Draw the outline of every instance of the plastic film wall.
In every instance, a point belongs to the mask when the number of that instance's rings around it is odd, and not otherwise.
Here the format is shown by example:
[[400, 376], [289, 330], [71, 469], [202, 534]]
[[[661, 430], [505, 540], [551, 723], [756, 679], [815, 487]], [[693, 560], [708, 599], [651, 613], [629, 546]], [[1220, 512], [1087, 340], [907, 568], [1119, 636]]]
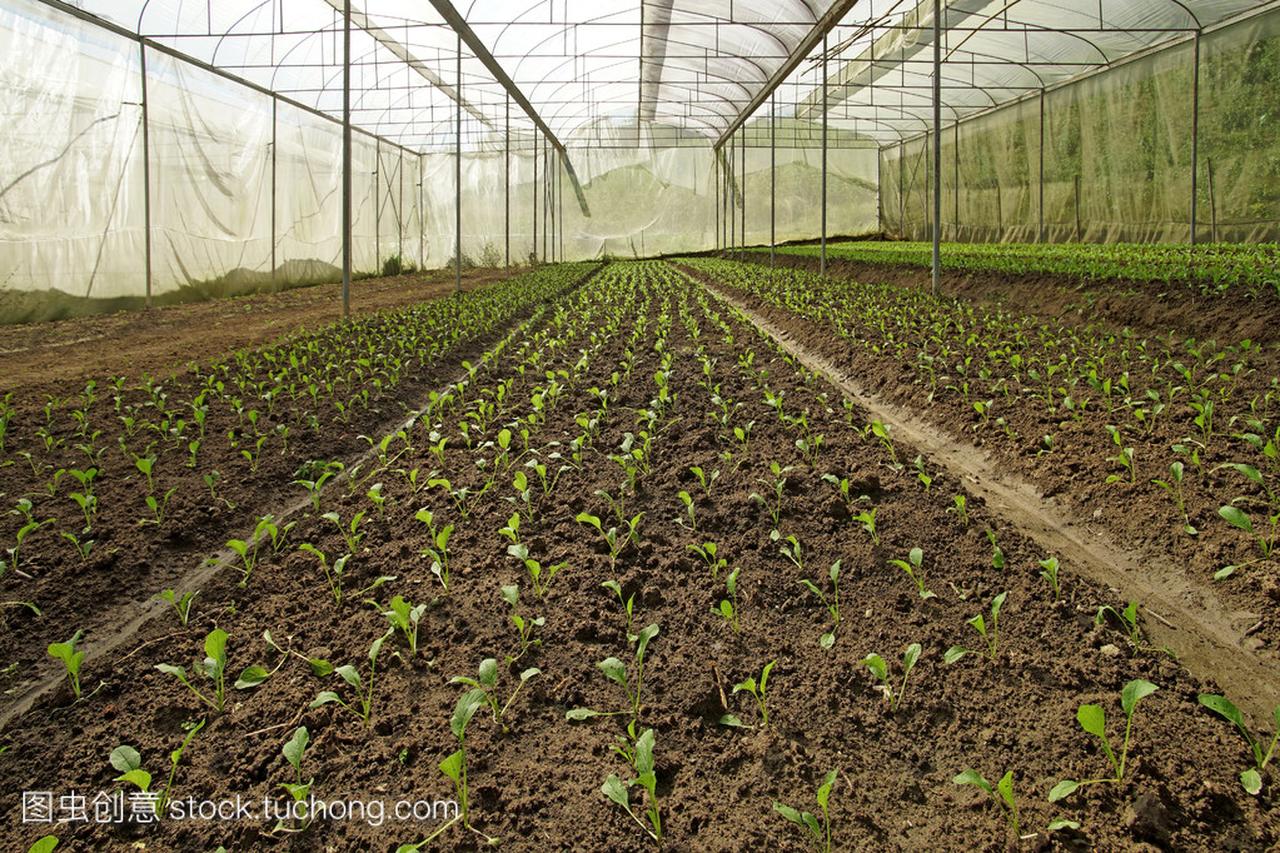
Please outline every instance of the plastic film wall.
[[[976, 241], [1186, 242], [1190, 238], [1195, 42], [1184, 42], [942, 129], [942, 239]], [[1199, 49], [1199, 117], [1196, 196], [1197, 240], [1280, 241], [1280, 13], [1279, 9], [1201, 35]], [[881, 150], [880, 190], [883, 230], [910, 239], [930, 239], [932, 224], [931, 134]]]

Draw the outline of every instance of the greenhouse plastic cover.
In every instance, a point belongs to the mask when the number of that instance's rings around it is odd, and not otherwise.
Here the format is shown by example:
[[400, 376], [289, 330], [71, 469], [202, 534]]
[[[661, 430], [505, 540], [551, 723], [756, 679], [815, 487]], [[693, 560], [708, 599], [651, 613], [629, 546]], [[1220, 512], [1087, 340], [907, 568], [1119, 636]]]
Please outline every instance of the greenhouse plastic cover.
[[[555, 220], [555, 256], [567, 259], [698, 250], [733, 242], [768, 243], [772, 188], [776, 240], [819, 236], [822, 141], [827, 140], [828, 234], [928, 233], [928, 130], [931, 110], [932, 3], [723, 0], [472, 2], [457, 9], [563, 147], [571, 174], [487, 67], [424, 1], [366, 0], [352, 5], [353, 267], [373, 273], [392, 255], [427, 268], [453, 259], [455, 191], [461, 196], [463, 253], [471, 260], [506, 261], [508, 208], [511, 261], [548, 256], [547, 217]], [[336, 276], [341, 257], [342, 0], [86, 0], [73, 4], [11, 0], [0, 10], [0, 67], [8, 102], [0, 200], [0, 320], [135, 304], [149, 290], [157, 301], [268, 289]], [[959, 1], [943, 14], [944, 228], [960, 239], [1187, 239], [1189, 226], [1191, 33], [1201, 31], [1199, 220], [1206, 237], [1274, 240], [1278, 201], [1249, 184], [1249, 171], [1275, 172], [1279, 81], [1255, 70], [1275, 56], [1277, 15], [1248, 0], [1020, 0], [1016, 3]], [[712, 150], [834, 7], [842, 22], [786, 77], [717, 158]], [[462, 149], [462, 186], [455, 184], [455, 144]]]

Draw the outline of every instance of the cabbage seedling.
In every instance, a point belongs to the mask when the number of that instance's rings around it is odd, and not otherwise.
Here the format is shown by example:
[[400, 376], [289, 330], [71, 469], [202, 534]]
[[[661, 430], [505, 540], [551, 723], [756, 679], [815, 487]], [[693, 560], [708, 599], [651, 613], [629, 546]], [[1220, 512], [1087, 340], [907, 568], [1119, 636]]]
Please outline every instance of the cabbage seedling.
[[1007, 771], [994, 787], [976, 770], [967, 769], [952, 779], [955, 785], [972, 785], [983, 791], [1000, 805], [1012, 830], [1015, 837], [1020, 835], [1019, 815], [1013, 788], [1013, 771]]
[[350, 711], [363, 720], [367, 727], [371, 725], [371, 715], [374, 693], [377, 661], [384, 643], [394, 632], [395, 628], [391, 628], [372, 643], [368, 653], [369, 673], [367, 683], [362, 679], [358, 669], [352, 665], [339, 666], [334, 670], [356, 693], [356, 699], [351, 703], [345, 702], [335, 691], [322, 691], [308, 706], [313, 709], [331, 703], [335, 703]]
[[1077, 719], [1082, 729], [1087, 733], [1099, 738], [1104, 752], [1111, 764], [1115, 774], [1111, 779], [1073, 780], [1062, 780], [1054, 786], [1049, 795], [1050, 802], [1055, 802], [1068, 796], [1084, 785], [1110, 781], [1123, 782], [1130, 742], [1133, 718], [1139, 701], [1159, 689], [1154, 683], [1140, 679], [1134, 679], [1124, 685], [1121, 695], [1121, 706], [1126, 719], [1125, 730], [1120, 757], [1116, 757], [1113, 747], [1106, 733], [1104, 709], [1099, 705], [1085, 704], [1078, 708]]
[[831, 853], [831, 833], [829, 807], [830, 795], [837, 777], [837, 770], [832, 770], [826, 774], [816, 793], [816, 800], [819, 806], [822, 819], [821, 824], [816, 816], [809, 812], [799, 810], [778, 801], [773, 801], [773, 809], [784, 818], [808, 831], [812, 843], [824, 853]]
[[519, 649], [517, 654], [508, 657], [507, 663], [511, 664], [519, 660], [534, 646], [541, 645], [541, 640], [533, 638], [533, 628], [541, 628], [545, 623], [545, 617], [531, 618], [527, 619], [519, 613], [519, 587], [513, 584], [501, 586], [501, 596], [511, 608], [510, 619], [516, 630]]
[[[625, 784], [616, 774], [610, 774], [602, 786], [601, 791], [606, 798], [623, 808], [627, 813], [655, 842], [661, 849], [663, 834], [659, 803], [656, 793], [657, 782], [653, 754], [655, 743], [655, 736], [652, 729], [647, 729], [637, 738], [632, 758], [632, 768], [637, 776]], [[629, 797], [629, 788], [637, 784], [645, 791], [646, 797], [642, 820], [633, 809]]]
[[[756, 702], [760, 719], [760, 728], [768, 728], [767, 689], [768, 676], [776, 663], [776, 659], [764, 665], [758, 681], [753, 677], [749, 677], [733, 686], [732, 693], [746, 692], [750, 694]], [[745, 725], [739, 718], [732, 714], [724, 714], [720, 720], [721, 724], [733, 727], [740, 727], [753, 728]]]
[[69, 640], [63, 643], [51, 643], [47, 648], [48, 655], [63, 663], [66, 674], [76, 700], [80, 699], [82, 695], [80, 676], [81, 665], [85, 656], [78, 648], [79, 643], [83, 636], [83, 632], [78, 629]]
[[905, 648], [902, 663], [902, 679], [898, 689], [895, 693], [887, 664], [882, 657], [875, 653], [869, 654], [861, 661], [879, 682], [877, 689], [881, 691], [888, 703], [891, 711], [896, 710], [902, 703], [909, 677], [922, 652], [922, 647], [917, 643], [911, 643]]
[[713, 579], [717, 579], [719, 570], [727, 568], [727, 560], [718, 556], [718, 545], [713, 542], [705, 542], [701, 545], [687, 545], [687, 550], [697, 554], [705, 563], [710, 570]]
[[246, 587], [251, 574], [256, 565], [258, 545], [256, 538], [249, 541], [232, 539], [225, 543], [227, 548], [240, 557], [241, 565], [237, 567], [242, 572], [242, 577], [238, 585], [242, 588]]
[[677, 497], [685, 509], [685, 513], [688, 519], [688, 525], [684, 523], [683, 519], [677, 518], [676, 522], [682, 526], [687, 526], [689, 530], [695, 532], [697, 531], [696, 512], [694, 501], [692, 497], [687, 491], [682, 490], [678, 492]]
[[1198, 531], [1190, 522], [1185, 503], [1185, 498], [1183, 490], [1184, 466], [1181, 461], [1176, 461], [1170, 464], [1170, 475], [1168, 480], [1153, 479], [1152, 483], [1165, 490], [1173, 499], [1179, 512], [1183, 516], [1184, 522], [1183, 530], [1190, 536], [1196, 536]]
[[[325, 463], [310, 461], [300, 469], [294, 484], [303, 486], [306, 491], [315, 513], [320, 514], [321, 492], [328, 480], [332, 478], [344, 469], [343, 463], [334, 461]], [[315, 479], [307, 479], [309, 473]]]
[[803, 550], [801, 544], [794, 535], [788, 535], [782, 542], [779, 547], [779, 553], [788, 559], [800, 572], [804, 572], [804, 565]]
[[720, 473], [719, 469], [714, 469], [708, 474], [700, 466], [690, 466], [689, 471], [694, 474], [709, 500], [712, 495], [712, 489], [716, 480], [720, 477]]
[[336, 604], [341, 604], [343, 596], [343, 588], [342, 584], [346, 566], [351, 554], [345, 554], [335, 560], [331, 567], [328, 561], [327, 555], [309, 543], [303, 543], [297, 550], [314, 555], [319, 561]]
[[[134, 785], [144, 793], [151, 793], [150, 788], [153, 778], [151, 774], [142, 768], [141, 756], [132, 746], [122, 745], [111, 752], [110, 759], [111, 766], [122, 774], [114, 780]], [[163, 789], [154, 800], [154, 813], [157, 817], [166, 815], [176, 774], [182, 755], [207, 722], [203, 719], [190, 728], [181, 745], [170, 753], [170, 771]]]
[[877, 508], [873, 506], [869, 509], [856, 514], [851, 514], [851, 520], [860, 524], [864, 530], [869, 536], [873, 545], [879, 545], [880, 540], [877, 532], [876, 523]]
[[349, 523], [344, 525], [337, 511], [324, 513], [321, 517], [335, 525], [346, 544], [348, 553], [353, 554], [358, 553], [361, 541], [366, 534], [359, 529], [365, 516], [365, 510], [356, 512]]
[[722, 617], [731, 627], [735, 633], [740, 631], [739, 615], [737, 605], [737, 583], [739, 576], [740, 568], [735, 568], [726, 578], [726, 590], [728, 598], [720, 600], [718, 608], [712, 607], [711, 612]]
[[1094, 625], [1100, 625], [1104, 623], [1109, 615], [1122, 624], [1127, 633], [1130, 643], [1136, 648], [1143, 648], [1145, 640], [1138, 622], [1138, 601], [1130, 601], [1123, 610], [1119, 610], [1109, 605], [1100, 606], [1094, 618]]
[[[1277, 534], [1277, 528], [1280, 524], [1280, 513], [1268, 517], [1270, 528], [1268, 533], [1258, 533], [1250, 517], [1236, 506], [1224, 505], [1219, 508], [1219, 515], [1231, 525], [1247, 533], [1255, 538], [1262, 556], [1261, 560], [1269, 559], [1275, 546]], [[1260, 561], [1256, 559], [1243, 563], [1225, 566], [1214, 574], [1214, 580], [1223, 580], [1235, 573], [1239, 569]]]
[[921, 575], [923, 555], [922, 548], [915, 547], [910, 550], [907, 562], [899, 559], [889, 560], [890, 564], [903, 570], [916, 586], [919, 597], [926, 600], [936, 597], [935, 593], [927, 589]]
[[[622, 687], [625, 693], [633, 722], [638, 718], [642, 703], [642, 695], [644, 663], [648, 645], [659, 632], [659, 626], [655, 623], [647, 626], [636, 636], [635, 671], [635, 685], [633, 689], [624, 663], [616, 657], [610, 657], [596, 664], [607, 678]], [[625, 712], [602, 712], [587, 708], [574, 708], [567, 712], [566, 718], [570, 720], [582, 720], [598, 716], [610, 716]]]
[[608, 548], [612, 568], [616, 567], [617, 559], [630, 541], [638, 544], [638, 537], [637, 530], [644, 513], [639, 513], [626, 522], [628, 530], [624, 535], [620, 535], [618, 527], [610, 527], [607, 531], [603, 529], [601, 519], [586, 512], [581, 512], [574, 518], [578, 523], [594, 527], [603, 539]]
[[388, 609], [383, 611], [383, 615], [387, 618], [392, 628], [400, 630], [406, 640], [411, 658], [417, 655], [418, 630], [421, 618], [427, 607], [426, 603], [412, 606], [400, 595], [396, 595], [391, 599]]
[[991, 561], [993, 568], [1003, 571], [1005, 567], [1006, 563], [1004, 552], [997, 542], [995, 531], [989, 528], [984, 532], [992, 548], [992, 556]]
[[509, 730], [504, 720], [505, 716], [521, 690], [530, 679], [541, 674], [541, 670], [535, 667], [527, 668], [520, 673], [519, 683], [506, 702], [500, 705], [496, 692], [499, 672], [496, 658], [485, 658], [479, 665], [477, 678], [462, 676], [456, 676], [450, 679], [450, 683], [462, 684], [482, 691], [486, 702], [491, 710], [494, 722], [500, 724], [504, 733]]
[[178, 595], [173, 589], [166, 589], [156, 597], [170, 604], [177, 613], [181, 626], [185, 627], [189, 624], [190, 613], [194, 600], [199, 595], [199, 590]]
[[1040, 560], [1039, 564], [1042, 570], [1039, 574], [1049, 584], [1053, 594], [1053, 600], [1056, 602], [1060, 600], [1059, 570], [1060, 564], [1056, 557], [1051, 556]]
[[469, 820], [469, 803], [468, 772], [465, 735], [467, 727], [480, 707], [487, 703], [483, 689], [471, 689], [460, 697], [450, 721], [450, 729], [458, 743], [458, 749], [441, 761], [438, 766], [442, 773], [454, 783], [459, 810], [456, 815], [440, 827], [414, 849], [418, 848], [435, 838], [459, 820], [468, 828], [482, 835], [490, 846], [498, 844], [498, 839], [486, 836], [471, 827]]
[[623, 608], [626, 619], [626, 634], [628, 643], [634, 642], [636, 638], [632, 633], [632, 628], [635, 593], [625, 597], [620, 583], [615, 580], [609, 580], [602, 583], [602, 587], [613, 592]]
[[[300, 822], [299, 831], [305, 828], [310, 822], [306, 803], [314, 781], [314, 777], [303, 783], [301, 766], [304, 753], [310, 739], [309, 730], [304, 726], [299, 726], [282, 748], [282, 754], [294, 771], [295, 782], [280, 783], [280, 787], [284, 789], [299, 806]], [[276, 826], [277, 831], [283, 827], [283, 821]]]
[[[206, 657], [197, 670], [211, 682], [212, 693], [205, 695], [191, 681], [185, 667], [166, 664], [155, 665], [157, 670], [175, 677], [202, 701], [209, 705], [217, 712], [222, 712], [225, 705], [225, 672], [227, 661], [226, 649], [228, 634], [221, 629], [215, 628], [205, 638], [204, 646]], [[234, 685], [238, 689], [246, 689], [258, 686], [267, 676], [266, 670], [256, 665], [245, 669]]]
[[1243, 735], [1251, 750], [1254, 766], [1242, 771], [1239, 778], [1244, 789], [1250, 794], [1256, 796], [1260, 793], [1262, 786], [1262, 773], [1273, 756], [1280, 738], [1280, 707], [1273, 709], [1272, 718], [1277, 731], [1272, 737], [1269, 745], [1264, 752], [1261, 742], [1256, 739], [1245, 723], [1243, 716], [1236, 706], [1224, 696], [1215, 694], [1199, 694], [1198, 699], [1199, 703], [1234, 725]]
[[[1000, 611], [1007, 597], [1008, 592], [1003, 592], [993, 598], [990, 609], [990, 624], [981, 613], [966, 621], [980, 636], [986, 644], [985, 656], [990, 660], [994, 661], [997, 655], [998, 645], [998, 619]], [[975, 651], [959, 646], [952, 646], [945, 653], [943, 659], [945, 664], [950, 664]]]
[[833, 647], [840, 622], [839, 599], [839, 579], [841, 568], [841, 560], [837, 560], [830, 567], [828, 573], [831, 584], [831, 592], [830, 597], [813, 582], [807, 579], [803, 579], [797, 582], [817, 598], [828, 611], [832, 619], [832, 627], [820, 637], [820, 645], [827, 650]]
[[421, 551], [422, 556], [432, 560], [430, 570], [440, 581], [444, 590], [448, 592], [450, 580], [448, 542], [454, 528], [452, 523], [437, 529], [434, 523], [434, 517], [432, 511], [422, 507], [415, 515], [415, 519], [427, 526], [431, 542]]

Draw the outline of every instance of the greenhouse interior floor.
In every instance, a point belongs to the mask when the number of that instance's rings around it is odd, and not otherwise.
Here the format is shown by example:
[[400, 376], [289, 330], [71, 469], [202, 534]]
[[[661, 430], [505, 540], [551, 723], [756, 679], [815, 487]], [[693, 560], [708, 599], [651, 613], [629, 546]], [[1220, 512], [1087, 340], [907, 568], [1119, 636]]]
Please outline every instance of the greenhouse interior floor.
[[[1279, 570], [1271, 555], [1279, 512], [1277, 293], [1060, 274], [948, 270], [934, 298], [927, 269], [834, 258], [824, 278], [800, 246], [771, 261], [765, 252], [470, 273], [456, 300], [448, 272], [354, 283], [352, 321], [335, 324], [336, 286], [0, 331], [0, 349], [16, 366], [4, 386], [5, 543], [17, 542], [0, 582], [0, 737], [7, 765], [6, 804], [23, 790], [117, 788], [134, 749], [166, 798], [243, 792], [263, 803], [309, 778], [316, 797], [366, 791], [392, 801], [460, 797], [470, 811], [435, 842], [466, 850], [500, 837], [505, 849], [653, 849], [640, 805], [657, 807], [670, 849], [806, 849], [806, 837], [773, 804], [818, 812], [814, 792], [828, 777], [834, 849], [1266, 849], [1280, 842], [1268, 762], [1203, 697], [1225, 694], [1250, 720], [1280, 722]], [[177, 849], [395, 849], [423, 841], [420, 823], [312, 820], [295, 815], [282, 821], [60, 824], [57, 834], [102, 849], [141, 844]], [[650, 747], [657, 779], [632, 817], [608, 804], [611, 777], [631, 778]], [[71, 672], [47, 644], [64, 641], [87, 655]], [[465, 788], [438, 765], [462, 749]], [[972, 768], [993, 788], [957, 783]], [[994, 787], [1010, 771], [1008, 801]]]

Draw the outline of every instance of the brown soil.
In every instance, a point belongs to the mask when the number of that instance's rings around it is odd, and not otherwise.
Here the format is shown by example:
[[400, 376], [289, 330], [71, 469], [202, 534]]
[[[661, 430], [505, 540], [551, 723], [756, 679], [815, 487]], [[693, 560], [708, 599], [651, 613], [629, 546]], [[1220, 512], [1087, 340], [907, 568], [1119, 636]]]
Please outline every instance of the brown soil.
[[[259, 346], [299, 328], [324, 324], [341, 318], [341, 283], [315, 285], [271, 293], [170, 306], [147, 311], [128, 311], [35, 324], [0, 326], [0, 356], [5, 366], [0, 395], [13, 390], [26, 397], [28, 389], [52, 383], [122, 374], [136, 377], [148, 372], [157, 374], [180, 369], [190, 361], [207, 359], [242, 347]], [[355, 316], [432, 299], [453, 292], [454, 272], [446, 270], [384, 278], [374, 278], [352, 282], [350, 293], [351, 314]], [[507, 277], [502, 270], [465, 271], [462, 282], [464, 291]]]
[[[1232, 343], [1246, 339], [1265, 344], [1280, 343], [1280, 302], [1269, 296], [1250, 301], [1204, 295], [1188, 284], [1139, 283], [1113, 280], [1094, 281], [1063, 275], [1036, 274], [1020, 276], [997, 273], [944, 270], [940, 278], [940, 288], [945, 295], [997, 305], [1013, 312], [1075, 324], [1100, 324], [1114, 330], [1128, 328], [1145, 335], [1177, 334]], [[828, 276], [851, 281], [876, 281], [907, 288], [931, 289], [930, 271], [914, 267], [828, 259]], [[820, 266], [817, 259], [780, 253], [775, 255], [778, 265], [817, 272]], [[768, 266], [768, 256], [750, 252], [739, 255], [737, 259]]]
[[[4, 819], [13, 828], [4, 849], [21, 850], [43, 830], [19, 824], [19, 791], [116, 788], [106, 757], [117, 744], [136, 745], [153, 774], [167, 776], [167, 754], [183, 739], [183, 721], [208, 718], [176, 771], [175, 795], [198, 798], [280, 798], [279, 784], [292, 779], [280, 746], [298, 724], [306, 724], [312, 740], [302, 763], [318, 797], [441, 800], [452, 793], [435, 765], [456, 746], [447, 724], [461, 689], [447, 680], [514, 649], [500, 583], [522, 583], [521, 612], [545, 618], [540, 641], [518, 664], [503, 668], [502, 697], [510, 693], [516, 669], [542, 670], [512, 706], [505, 733], [480, 712], [467, 732], [473, 824], [516, 850], [652, 849], [638, 827], [599, 793], [610, 772], [628, 779], [628, 767], [609, 748], [625, 732], [618, 717], [567, 723], [565, 710], [580, 705], [613, 710], [621, 692], [594, 665], [607, 656], [630, 658], [621, 612], [600, 584], [611, 577], [635, 594], [637, 624], [662, 627], [649, 649], [641, 724], [656, 731], [658, 787], [669, 850], [806, 849], [803, 832], [787, 823], [771, 807], [775, 799], [808, 809], [823, 772], [840, 770], [832, 799], [833, 846], [837, 849], [1265, 849], [1280, 841], [1271, 799], [1248, 797], [1235, 779], [1248, 754], [1238, 734], [1196, 705], [1200, 682], [1164, 653], [1135, 648], [1113, 627], [1093, 625], [1099, 604], [1121, 604], [1108, 589], [1065, 575], [1061, 603], [1034, 573], [1038, 550], [975, 499], [967, 523], [946, 511], [964, 485], [940, 473], [929, 491], [853, 427], [866, 413], [845, 415], [836, 388], [798, 370], [747, 324], [728, 316], [732, 343], [695, 302], [699, 290], [679, 279], [658, 283], [662, 266], [625, 267], [613, 284], [589, 284], [558, 319], [548, 312], [542, 328], [570, 321], [548, 338], [530, 329], [513, 340], [503, 358], [484, 363], [473, 388], [512, 380], [493, 427], [530, 413], [530, 395], [546, 369], [564, 369], [560, 398], [531, 446], [568, 454], [577, 415], [598, 409], [593, 386], [610, 389], [609, 412], [582, 469], [568, 472], [521, 526], [529, 551], [545, 563], [569, 562], [539, 603], [497, 532], [513, 510], [504, 484], [475, 500], [461, 518], [439, 491], [413, 493], [404, 477], [384, 475], [387, 512], [382, 518], [355, 487], [346, 498], [330, 490], [323, 506], [346, 519], [359, 509], [371, 511], [346, 589], [360, 588], [379, 575], [398, 576], [374, 597], [428, 602], [417, 658], [398, 636], [388, 640], [378, 670], [371, 726], [333, 705], [308, 711], [319, 690], [351, 688], [311, 674], [306, 662], [270, 653], [259, 638], [268, 629], [277, 642], [309, 656], [360, 665], [386, 621], [355, 594], [336, 607], [312, 558], [288, 550], [264, 559], [244, 590], [225, 572], [204, 587], [190, 628], [153, 620], [137, 635], [132, 650], [86, 664], [85, 684], [105, 682], [91, 699], [71, 706], [64, 690], [6, 728]], [[58, 830], [71, 849], [389, 849], [419, 839], [438, 824], [388, 821], [377, 827], [354, 821], [318, 822], [297, 835], [268, 836], [269, 822], [73, 825]], [[627, 515], [644, 512], [639, 545], [623, 552], [615, 569], [594, 531], [572, 521], [580, 510], [610, 518], [598, 488], [618, 493], [619, 468], [603, 456], [638, 429], [634, 411], [653, 405], [660, 354], [652, 346], [663, 314], [672, 320], [665, 349], [675, 355], [669, 387], [677, 396], [654, 439], [653, 472], [627, 497]], [[1047, 790], [1061, 777], [1095, 778], [1107, 770], [1096, 740], [1079, 731], [1074, 710], [1083, 701], [1105, 705], [1113, 739], [1120, 736], [1119, 688], [1141, 676], [1161, 687], [1139, 706], [1124, 784], [1095, 784], [1060, 805], [1046, 803]], [[215, 624], [231, 634], [229, 671], [254, 663], [281, 667], [261, 688], [231, 691], [227, 712], [214, 715], [157, 665], [199, 658], [202, 637]], [[708, 611], [725, 593], [686, 546], [716, 540], [740, 576], [740, 634]], [[880, 651], [896, 671], [903, 646], [920, 642], [925, 650], [899, 709], [890, 711], [860, 660]], [[1014, 770], [1023, 834], [1018, 842], [994, 802], [950, 781], [966, 766], [995, 781], [1006, 769]], [[418, 553], [427, 542], [416, 507], [458, 525], [449, 544], [453, 588], [444, 598]], [[773, 523], [751, 493], [768, 492], [769, 464], [790, 465], [778, 526], [804, 544], [805, 571], [785, 560], [768, 534]], [[945, 667], [943, 650], [980, 641], [965, 621], [1006, 590], [997, 661], [975, 655]], [[798, 583], [841, 559], [842, 627], [831, 651], [822, 650], [826, 613]], [[811, 467], [796, 450], [797, 435], [764, 404], [760, 379], [738, 360], [753, 350], [755, 369], [792, 415], [805, 411], [826, 450]], [[714, 360], [712, 383], [741, 406], [732, 423], [754, 422], [749, 447], [741, 448], [708, 418], [712, 390], [700, 383], [699, 345]], [[771, 661], [769, 727], [741, 732], [716, 725], [726, 709], [755, 724], [756, 708], [731, 686]], [[878, 507], [878, 545], [853, 523], [835, 491], [820, 479], [823, 472], [849, 478]], [[474, 488], [485, 476], [458, 437], [455, 410], [442, 473]], [[308, 516], [290, 536], [333, 554], [342, 549], [332, 525]], [[914, 585], [887, 561], [924, 549], [924, 580], [938, 597], [920, 600]], [[689, 472], [689, 465], [722, 472], [709, 499]], [[1009, 562], [1004, 572], [993, 568], [985, 530], [993, 527]], [[682, 525], [679, 489], [695, 496], [698, 531]], [[455, 827], [438, 844], [472, 850], [480, 837]], [[514, 359], [537, 348], [539, 370], [513, 371]], [[1083, 827], [1047, 836], [1047, 821], [1072, 817]], [[613, 387], [608, 383], [630, 349], [635, 367]], [[419, 435], [418, 450], [406, 462], [436, 468]], [[642, 292], [626, 271], [643, 270], [650, 282]], [[629, 345], [638, 314], [648, 317], [640, 339]], [[695, 342], [684, 312], [700, 325]]]

